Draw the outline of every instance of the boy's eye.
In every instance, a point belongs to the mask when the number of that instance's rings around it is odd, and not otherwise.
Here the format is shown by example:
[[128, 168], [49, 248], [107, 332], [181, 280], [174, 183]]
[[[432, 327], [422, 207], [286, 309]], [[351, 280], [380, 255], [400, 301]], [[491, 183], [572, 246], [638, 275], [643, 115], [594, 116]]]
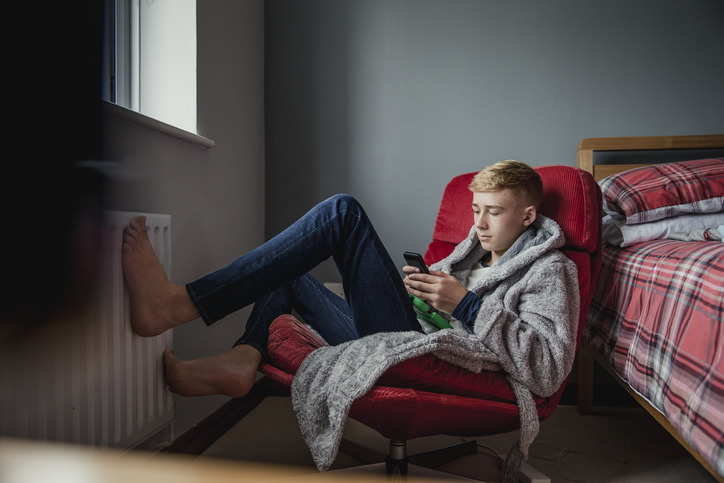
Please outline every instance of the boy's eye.
[[489, 214], [492, 216], [496, 216], [500, 213], [496, 212], [490, 212]]

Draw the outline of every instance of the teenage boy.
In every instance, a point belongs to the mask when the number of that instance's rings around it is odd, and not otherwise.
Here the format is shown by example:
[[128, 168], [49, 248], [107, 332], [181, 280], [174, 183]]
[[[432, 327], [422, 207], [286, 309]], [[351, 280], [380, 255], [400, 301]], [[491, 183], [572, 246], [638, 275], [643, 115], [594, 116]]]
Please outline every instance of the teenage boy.
[[[346, 395], [362, 395], [384, 370], [397, 362], [429, 352], [473, 371], [487, 370], [504, 371], [521, 408], [522, 432], [520, 448], [509, 456], [508, 473], [515, 472], [538, 428], [532, 393], [545, 397], [554, 393], [569, 373], [573, 360], [579, 311], [576, 266], [557, 250], [565, 241], [557, 223], [537, 213], [542, 191], [542, 181], [533, 168], [516, 161], [503, 161], [480, 171], [472, 181], [474, 226], [450, 256], [432, 266], [429, 276], [407, 266], [402, 269], [406, 276], [403, 281], [359, 203], [349, 196], [339, 195], [321, 203], [276, 237], [226, 267], [183, 287], [171, 284], [156, 258], [140, 217], [126, 229], [123, 251], [124, 271], [131, 294], [132, 328], [141, 336], [151, 336], [199, 317], [208, 325], [243, 307], [255, 303], [244, 333], [230, 352], [183, 362], [168, 349], [164, 355], [170, 389], [181, 395], [223, 394], [235, 397], [245, 395], [254, 383], [256, 371], [265, 353], [269, 325], [277, 316], [294, 310], [330, 344], [309, 355], [295, 378], [293, 398], [302, 429], [319, 468], [328, 467], [337, 452], [334, 444], [353, 396], [329, 400], [333, 388], [347, 387]], [[408, 292], [430, 303], [459, 330], [443, 330], [425, 336], [409, 300]], [[313, 267], [332, 256], [342, 277], [346, 300], [332, 294], [308, 274]], [[318, 413], [340, 403], [344, 407], [332, 424]], [[355, 374], [331, 371], [342, 357]], [[313, 421], [328, 421], [320, 428]]]

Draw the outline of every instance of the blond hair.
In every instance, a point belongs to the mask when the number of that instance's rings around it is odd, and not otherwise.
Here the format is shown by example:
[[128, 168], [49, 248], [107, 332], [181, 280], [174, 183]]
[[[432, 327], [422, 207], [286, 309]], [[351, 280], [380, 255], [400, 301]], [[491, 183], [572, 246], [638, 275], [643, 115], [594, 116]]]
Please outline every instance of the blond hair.
[[526, 164], [515, 160], [505, 160], [489, 166], [476, 174], [468, 188], [474, 192], [490, 192], [505, 189], [511, 190], [517, 199], [525, 203], [524, 206], [534, 206], [538, 209], [542, 199], [543, 183], [539, 174], [532, 168]]

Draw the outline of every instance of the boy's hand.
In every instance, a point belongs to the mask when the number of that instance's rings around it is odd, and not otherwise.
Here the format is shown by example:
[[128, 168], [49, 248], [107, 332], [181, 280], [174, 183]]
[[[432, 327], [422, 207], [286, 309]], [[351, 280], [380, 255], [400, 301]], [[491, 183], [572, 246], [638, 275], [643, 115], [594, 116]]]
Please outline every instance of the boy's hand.
[[431, 271], [429, 275], [420, 273], [419, 269], [409, 266], [405, 266], [402, 271], [407, 275], [404, 280], [408, 292], [415, 296], [432, 304], [435, 309], [448, 313], [452, 313], [468, 292], [467, 288], [463, 285], [454, 277], [443, 272], [437, 271]]

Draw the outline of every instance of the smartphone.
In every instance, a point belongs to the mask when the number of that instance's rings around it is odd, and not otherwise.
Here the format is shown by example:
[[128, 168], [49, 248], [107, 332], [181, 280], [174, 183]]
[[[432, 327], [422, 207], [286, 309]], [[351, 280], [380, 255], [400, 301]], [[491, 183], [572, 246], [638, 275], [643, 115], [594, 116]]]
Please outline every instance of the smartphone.
[[407, 263], [407, 265], [419, 268], [422, 273], [429, 274], [429, 270], [421, 254], [413, 252], [405, 252], [404, 257]]

